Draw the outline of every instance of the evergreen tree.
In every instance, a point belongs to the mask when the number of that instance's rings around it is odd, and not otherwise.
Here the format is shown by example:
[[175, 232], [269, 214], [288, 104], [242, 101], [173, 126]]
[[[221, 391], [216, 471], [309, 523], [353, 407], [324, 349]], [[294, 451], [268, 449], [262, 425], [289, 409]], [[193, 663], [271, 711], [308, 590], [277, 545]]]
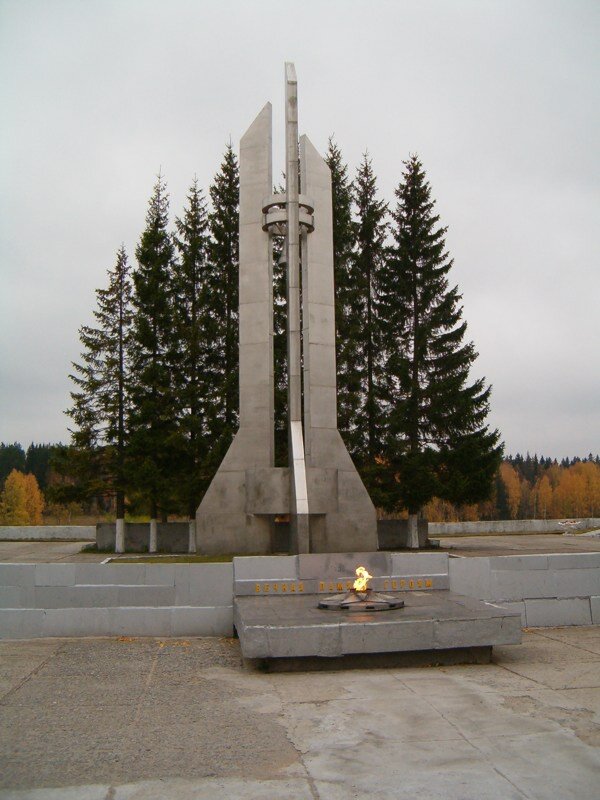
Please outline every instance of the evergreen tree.
[[354, 183], [354, 201], [357, 214], [356, 237], [356, 247], [354, 255], [354, 280], [356, 301], [350, 309], [355, 328], [353, 332], [355, 345], [358, 351], [359, 358], [354, 368], [361, 377], [361, 402], [354, 421], [355, 449], [361, 454], [361, 461], [370, 465], [381, 451], [379, 409], [377, 393], [377, 379], [379, 355], [379, 337], [375, 313], [377, 285], [385, 254], [387, 204], [377, 198], [376, 180], [369, 155], [365, 152]]
[[[126, 249], [122, 245], [116, 255], [114, 270], [108, 270], [108, 287], [96, 290], [97, 306], [94, 312], [96, 326], [81, 326], [80, 339], [84, 347], [80, 364], [73, 362], [74, 373], [69, 376], [78, 389], [70, 394], [74, 405], [67, 411], [77, 427], [72, 433], [72, 447], [67, 452], [67, 464], [62, 466], [67, 472], [76, 473], [83, 486], [83, 494], [88, 495], [108, 492], [116, 496], [116, 515], [118, 520], [124, 519], [126, 482], [125, 457], [127, 443], [126, 420], [128, 401], [127, 351], [129, 346], [131, 326], [131, 287]], [[64, 462], [64, 452], [57, 459]]]
[[331, 171], [332, 189], [334, 283], [335, 291], [336, 353], [338, 404], [338, 428], [351, 454], [356, 456], [358, 452], [356, 418], [361, 402], [361, 377], [356, 368], [359, 361], [358, 344], [360, 327], [365, 321], [356, 317], [355, 309], [357, 304], [357, 284], [354, 268], [353, 254], [356, 238], [356, 228], [352, 217], [353, 187], [348, 175], [348, 168], [336, 143], [330, 136], [327, 155], [325, 159]]
[[415, 155], [406, 162], [402, 181], [396, 190], [397, 204], [393, 217], [393, 245], [379, 279], [378, 313], [381, 320], [386, 427], [384, 456], [388, 466], [385, 496], [387, 506], [393, 509], [408, 508], [411, 546], [416, 546], [416, 518], [422, 506], [433, 496], [458, 504], [478, 502], [490, 496], [502, 452], [497, 431], [490, 431], [486, 425], [491, 387], [485, 387], [483, 378], [469, 384], [469, 368], [477, 356], [472, 343], [464, 343], [466, 328], [457, 287], [449, 288], [448, 277], [452, 262], [445, 250], [445, 228], [438, 227], [439, 216], [435, 214], [431, 191], [419, 159]]
[[208, 420], [213, 448], [213, 469], [217, 468], [228, 447], [237, 428], [239, 407], [238, 382], [238, 313], [239, 237], [239, 176], [238, 161], [230, 143], [226, 149], [220, 169], [209, 189], [212, 205], [209, 221], [212, 244], [210, 257], [211, 267], [208, 290], [215, 328], [208, 367], [214, 376], [214, 412]]
[[39, 488], [43, 490], [47, 487], [48, 477], [54, 450], [56, 446], [49, 444], [37, 444], [31, 443], [27, 449], [25, 465], [25, 472], [34, 474], [36, 478]]
[[[286, 266], [282, 256], [284, 252], [285, 240], [283, 236], [273, 236], [273, 335], [274, 379], [274, 420], [275, 466], [288, 466], [288, 441], [287, 418], [288, 399], [287, 392], [287, 283]], [[284, 193], [284, 187], [274, 187], [275, 192]]]
[[13, 469], [15, 469], [20, 472], [25, 472], [26, 456], [21, 443], [16, 443], [10, 444], [0, 443], [0, 485], [3, 485], [6, 479]]
[[207, 366], [215, 332], [215, 322], [211, 310], [208, 286], [210, 244], [206, 202], [195, 178], [187, 197], [188, 202], [182, 219], [175, 219], [177, 233], [175, 242], [179, 258], [173, 264], [173, 289], [176, 311], [174, 322], [178, 358], [174, 364], [173, 380], [176, 387], [177, 417], [181, 455], [177, 467], [182, 504], [191, 521], [195, 518], [195, 512], [209, 479], [206, 473], [206, 462], [209, 445], [206, 432], [206, 420], [209, 415], [214, 389], [214, 375]]
[[131, 410], [129, 415], [131, 468], [133, 482], [142, 500], [148, 503], [151, 517], [151, 550], [154, 549], [155, 523], [160, 512], [164, 520], [174, 503], [176, 459], [176, 414], [175, 391], [172, 380], [173, 363], [176, 357], [173, 330], [174, 311], [172, 286], [174, 246], [168, 227], [169, 202], [165, 183], [159, 174], [148, 208], [145, 227], [136, 250], [137, 267], [133, 273], [132, 303], [134, 311], [130, 364], [131, 384]]

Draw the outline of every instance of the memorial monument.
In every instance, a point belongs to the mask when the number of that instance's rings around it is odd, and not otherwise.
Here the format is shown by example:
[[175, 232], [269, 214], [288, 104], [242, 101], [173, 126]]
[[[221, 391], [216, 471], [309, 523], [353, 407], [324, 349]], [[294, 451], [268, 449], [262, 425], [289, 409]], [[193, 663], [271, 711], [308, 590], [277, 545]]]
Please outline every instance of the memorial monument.
[[[208, 554], [223, 552], [266, 554], [273, 551], [273, 528], [275, 516], [288, 515], [290, 523], [290, 548], [293, 553], [357, 552], [377, 551], [376, 512], [337, 429], [337, 413], [331, 181], [330, 169], [305, 134], [298, 139], [298, 103], [295, 65], [285, 64], [286, 193], [273, 195], [272, 162], [272, 106], [267, 102], [240, 141], [239, 270], [239, 377], [240, 399], [239, 429], [196, 513], [197, 551]], [[287, 281], [288, 427], [289, 467], [274, 467], [273, 275], [273, 239], [274, 235], [284, 235]]]

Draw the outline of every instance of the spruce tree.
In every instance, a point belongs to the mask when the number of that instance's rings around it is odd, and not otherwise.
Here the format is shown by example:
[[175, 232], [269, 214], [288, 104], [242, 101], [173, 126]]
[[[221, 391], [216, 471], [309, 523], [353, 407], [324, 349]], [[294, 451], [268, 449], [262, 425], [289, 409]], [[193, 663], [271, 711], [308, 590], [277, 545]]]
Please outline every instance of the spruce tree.
[[[81, 326], [80, 339], [84, 347], [81, 364], [73, 363], [74, 373], [70, 376], [78, 389], [70, 394], [74, 405], [67, 411], [77, 427], [72, 433], [72, 447], [68, 451], [66, 471], [74, 472], [82, 483], [84, 496], [109, 492], [115, 496], [117, 521], [124, 519], [126, 483], [125, 456], [127, 444], [126, 418], [128, 405], [128, 372], [127, 357], [131, 328], [131, 283], [126, 252], [123, 245], [117, 252], [115, 268], [108, 271], [108, 287], [96, 290], [97, 308], [93, 311], [97, 326]], [[33, 464], [35, 453], [27, 450]]]
[[357, 439], [356, 418], [361, 402], [361, 385], [360, 376], [356, 368], [359, 361], [358, 343], [360, 327], [365, 321], [356, 317], [355, 309], [357, 304], [357, 280], [355, 275], [353, 254], [356, 238], [356, 227], [352, 218], [353, 187], [348, 175], [348, 167], [336, 142], [330, 136], [326, 161], [331, 171], [332, 189], [334, 282], [335, 290], [336, 354], [338, 405], [338, 428], [351, 454], [356, 457], [359, 449]]
[[2, 486], [6, 478], [10, 473], [14, 469], [21, 472], [25, 472], [26, 464], [26, 455], [21, 444], [16, 442], [12, 444], [4, 443], [0, 443], [0, 486]]
[[462, 321], [461, 297], [457, 287], [450, 287], [448, 277], [452, 262], [445, 249], [445, 228], [439, 226], [430, 187], [419, 159], [415, 155], [406, 162], [402, 181], [396, 191], [397, 204], [393, 217], [393, 244], [380, 277], [377, 313], [381, 321], [386, 429], [384, 434], [386, 471], [385, 500], [389, 509], [407, 508], [409, 514], [410, 546], [417, 547], [416, 520], [421, 507], [435, 496], [456, 504], [480, 502], [490, 496], [502, 452], [498, 431], [490, 431], [485, 423], [489, 408], [490, 387], [481, 379], [469, 383], [469, 370], [477, 355], [472, 343], [464, 342], [466, 322]]
[[190, 518], [190, 550], [195, 548], [194, 522], [196, 509], [209, 480], [206, 470], [207, 453], [210, 449], [207, 434], [206, 420], [209, 415], [214, 389], [213, 383], [214, 375], [208, 367], [209, 356], [213, 341], [215, 324], [211, 309], [208, 279], [210, 266], [209, 259], [210, 243], [206, 202], [195, 178], [189, 191], [183, 217], [175, 220], [177, 234], [175, 240], [178, 256], [173, 265], [173, 290], [176, 312], [174, 320], [174, 329], [178, 358], [174, 363], [173, 379], [176, 390], [178, 443], [181, 455], [177, 465], [179, 493], [183, 507]]
[[209, 190], [212, 206], [209, 223], [212, 242], [210, 255], [211, 269], [208, 289], [215, 328], [208, 366], [214, 376], [214, 412], [208, 420], [213, 447], [213, 469], [217, 468], [228, 447], [237, 428], [239, 407], [238, 384], [238, 311], [239, 241], [239, 176], [238, 161], [230, 143], [226, 148], [221, 166]]
[[[273, 249], [272, 261], [273, 265], [273, 347], [274, 369], [274, 432], [275, 466], [288, 466], [288, 440], [287, 417], [288, 400], [287, 385], [288, 381], [287, 374], [287, 279], [285, 262], [282, 258], [285, 246], [285, 240], [283, 236], [274, 236], [272, 241]], [[285, 193], [285, 189], [281, 187], [274, 187], [274, 192]]]
[[165, 183], [159, 174], [148, 208], [145, 227], [136, 250], [137, 267], [133, 273], [133, 288], [132, 301], [134, 312], [130, 365], [131, 377], [131, 409], [129, 420], [131, 439], [130, 449], [132, 478], [140, 498], [149, 505], [151, 521], [150, 550], [156, 549], [156, 523], [159, 512], [164, 520], [173, 506], [176, 481], [176, 414], [175, 391], [172, 378], [173, 363], [177, 356], [174, 337], [173, 268], [174, 245], [168, 229], [169, 201]]
[[379, 335], [375, 311], [377, 286], [385, 255], [387, 204], [378, 199], [376, 180], [369, 155], [365, 153], [354, 182], [354, 202], [357, 216], [354, 260], [355, 301], [351, 309], [351, 315], [355, 323], [353, 334], [359, 357], [354, 366], [356, 373], [360, 375], [361, 399], [354, 421], [355, 447], [368, 470], [381, 451], [378, 392], [377, 388], [379, 367]]

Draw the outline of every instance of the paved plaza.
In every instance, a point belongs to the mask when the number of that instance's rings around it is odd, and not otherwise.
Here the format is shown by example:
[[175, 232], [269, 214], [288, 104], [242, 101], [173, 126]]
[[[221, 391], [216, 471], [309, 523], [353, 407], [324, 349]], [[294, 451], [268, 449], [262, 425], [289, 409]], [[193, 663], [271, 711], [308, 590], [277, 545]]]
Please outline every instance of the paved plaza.
[[523, 645], [496, 647], [491, 665], [381, 669], [267, 674], [243, 668], [237, 640], [212, 638], [182, 639], [124, 638], [0, 641], [1, 731], [0, 798], [6, 799], [94, 800], [256, 798], [296, 798], [300, 800], [393, 799], [403, 797], [451, 800], [599, 798], [600, 792], [600, 630], [597, 626], [526, 630]]
[[[459, 556], [483, 556], [564, 553], [600, 552], [600, 538], [591, 536], [552, 534], [506, 534], [496, 535], [439, 537], [440, 551]], [[113, 554], [81, 551], [90, 542], [52, 542], [0, 541], [0, 563], [42, 563], [101, 562]]]

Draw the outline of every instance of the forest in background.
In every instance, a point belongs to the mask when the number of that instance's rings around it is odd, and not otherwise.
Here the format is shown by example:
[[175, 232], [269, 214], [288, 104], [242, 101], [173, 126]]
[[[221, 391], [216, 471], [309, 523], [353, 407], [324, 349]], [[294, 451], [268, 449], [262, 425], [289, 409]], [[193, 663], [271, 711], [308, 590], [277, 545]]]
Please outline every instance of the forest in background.
[[[492, 499], [479, 504], [456, 506], [434, 498], [424, 507], [424, 515], [430, 522], [524, 519], [556, 519], [600, 516], [600, 455], [590, 454], [586, 457], [564, 458], [560, 461], [552, 458], [518, 454], [504, 458], [496, 476]], [[33, 476], [42, 496], [41, 508], [38, 502], [39, 515], [30, 521], [18, 523], [6, 521], [5, 504], [0, 494], [0, 524], [64, 524], [93, 519], [113, 518], [115, 513], [115, 498], [110, 494], [81, 501], [60, 502], [57, 498], [66, 479], [53, 466], [53, 458], [62, 454], [65, 444], [30, 444], [26, 451], [19, 443], [8, 444], [0, 443], [0, 485], [4, 494], [6, 481], [13, 470]]]

